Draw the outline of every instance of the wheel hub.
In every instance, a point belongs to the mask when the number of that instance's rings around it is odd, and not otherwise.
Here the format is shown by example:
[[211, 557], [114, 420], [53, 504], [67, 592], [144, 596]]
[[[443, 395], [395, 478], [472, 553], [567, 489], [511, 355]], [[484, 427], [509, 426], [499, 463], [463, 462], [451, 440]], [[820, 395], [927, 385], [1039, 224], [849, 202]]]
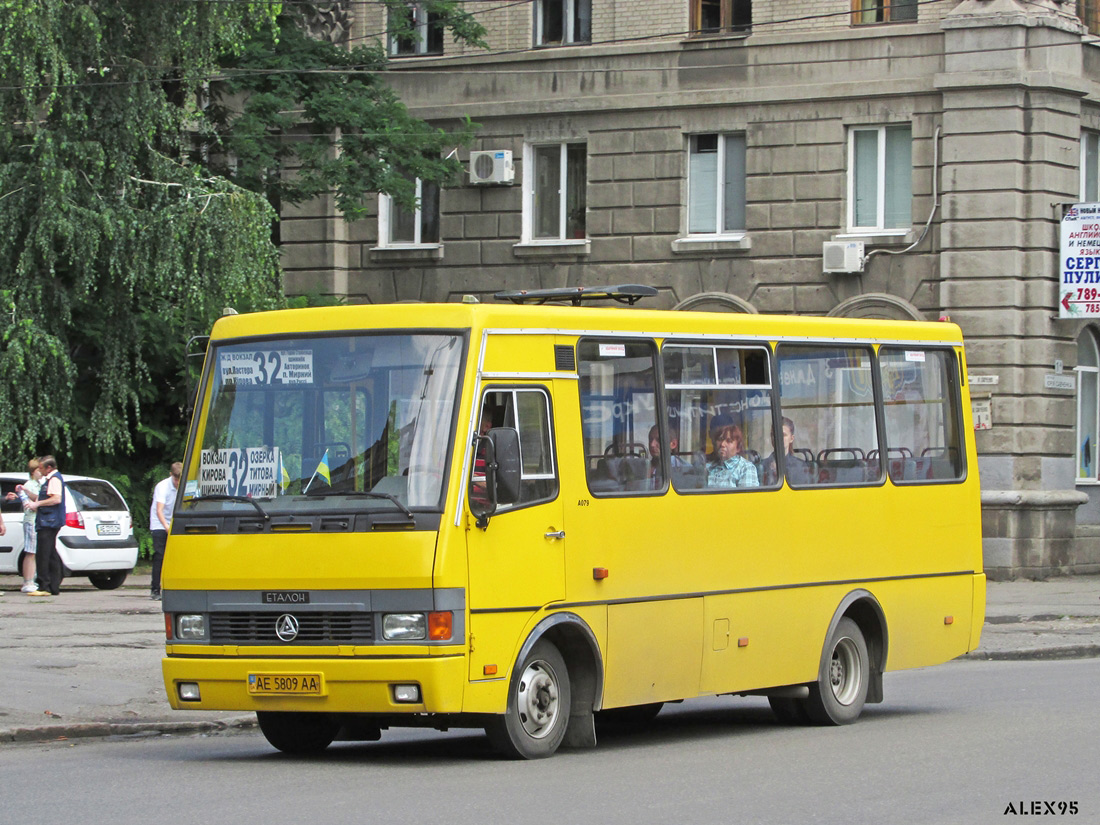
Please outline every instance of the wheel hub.
[[547, 735], [553, 727], [559, 707], [559, 695], [555, 673], [543, 662], [532, 662], [525, 670], [520, 680], [517, 699], [519, 714], [525, 732], [533, 738], [541, 738]]

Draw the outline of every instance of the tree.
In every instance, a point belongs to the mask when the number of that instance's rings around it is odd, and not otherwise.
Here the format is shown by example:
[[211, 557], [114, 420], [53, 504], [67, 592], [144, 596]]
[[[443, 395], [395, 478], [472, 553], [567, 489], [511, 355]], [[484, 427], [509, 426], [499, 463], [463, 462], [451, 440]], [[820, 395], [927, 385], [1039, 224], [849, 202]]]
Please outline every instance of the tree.
[[[226, 305], [245, 311], [283, 306], [281, 276], [270, 232], [280, 206], [331, 191], [349, 219], [360, 215], [367, 198], [380, 190], [411, 204], [410, 175], [443, 182], [459, 168], [440, 151], [470, 135], [467, 123], [456, 137], [411, 118], [396, 97], [374, 74], [386, 60], [381, 41], [346, 49], [306, 35], [303, 3], [113, 0], [0, 0], [0, 366], [0, 460], [11, 466], [40, 449], [70, 455], [76, 467], [144, 467], [180, 456], [188, 399], [184, 352], [188, 336], [207, 331]], [[453, 0], [431, 0], [423, 5], [458, 39], [478, 44], [484, 30]], [[412, 37], [406, 18], [395, 12], [395, 25]], [[398, 11], [406, 7], [400, 0], [383, 0]]]

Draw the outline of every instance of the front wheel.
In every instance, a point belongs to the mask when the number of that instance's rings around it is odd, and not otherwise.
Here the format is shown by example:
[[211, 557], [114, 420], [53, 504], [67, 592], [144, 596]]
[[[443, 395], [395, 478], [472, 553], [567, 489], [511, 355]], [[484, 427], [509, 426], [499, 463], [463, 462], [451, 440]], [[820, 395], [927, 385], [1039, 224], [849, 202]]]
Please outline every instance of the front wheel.
[[810, 694], [804, 707], [813, 722], [824, 725], [837, 725], [850, 723], [856, 720], [861, 712], [867, 697], [870, 674], [870, 664], [866, 641], [858, 625], [848, 617], [840, 620], [826, 644], [827, 657], [826, 664], [816, 683], [810, 686]]
[[125, 570], [89, 574], [88, 578], [97, 589], [106, 590], [116, 589], [121, 586], [128, 576], [129, 571]]
[[509, 691], [507, 709], [504, 715], [493, 719], [485, 729], [495, 749], [510, 757], [526, 759], [543, 758], [552, 755], [560, 745], [568, 723], [571, 705], [571, 693], [567, 668], [557, 648], [548, 641], [538, 641], [516, 670]]
[[337, 734], [339, 727], [335, 720], [327, 714], [320, 713], [257, 711], [258, 723], [262, 733], [270, 744], [282, 752], [290, 754], [306, 754], [319, 753], [329, 746]]

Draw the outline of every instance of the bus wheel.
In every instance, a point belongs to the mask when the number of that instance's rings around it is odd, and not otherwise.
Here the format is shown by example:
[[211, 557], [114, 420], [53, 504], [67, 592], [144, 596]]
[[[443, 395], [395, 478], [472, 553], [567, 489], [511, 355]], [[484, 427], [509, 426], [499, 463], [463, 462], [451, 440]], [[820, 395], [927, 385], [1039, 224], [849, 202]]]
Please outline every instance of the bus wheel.
[[856, 720], [862, 711], [868, 691], [870, 671], [869, 657], [866, 642], [860, 628], [852, 619], [846, 617], [841, 619], [826, 644], [826, 649], [829, 653], [825, 669], [815, 684], [810, 685], [810, 694], [804, 706], [812, 722], [824, 725], [837, 725], [850, 723]]
[[280, 751], [291, 754], [307, 754], [321, 752], [330, 745], [337, 733], [339, 726], [329, 714], [319, 713], [257, 711], [258, 725], [269, 743]]
[[485, 729], [494, 747], [508, 757], [528, 759], [548, 757], [556, 751], [564, 736], [569, 719], [571, 703], [571, 693], [566, 665], [556, 647], [547, 641], [538, 641], [518, 668], [509, 690], [507, 709], [504, 715], [493, 719]]

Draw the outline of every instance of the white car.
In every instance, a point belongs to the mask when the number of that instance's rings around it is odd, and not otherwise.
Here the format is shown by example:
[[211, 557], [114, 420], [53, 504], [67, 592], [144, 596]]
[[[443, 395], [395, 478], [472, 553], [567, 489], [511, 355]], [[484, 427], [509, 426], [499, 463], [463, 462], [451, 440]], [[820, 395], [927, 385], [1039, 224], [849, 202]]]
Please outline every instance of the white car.
[[[59, 531], [56, 545], [64, 567], [63, 576], [86, 576], [99, 589], [115, 589], [123, 583], [136, 564], [139, 543], [133, 535], [132, 520], [128, 506], [116, 488], [106, 480], [62, 473], [66, 486], [66, 522]], [[23, 510], [19, 500], [8, 501], [6, 495], [27, 479], [26, 473], [0, 473], [0, 514], [6, 527], [6, 534], [0, 537], [0, 574], [22, 574], [23, 544]]]

